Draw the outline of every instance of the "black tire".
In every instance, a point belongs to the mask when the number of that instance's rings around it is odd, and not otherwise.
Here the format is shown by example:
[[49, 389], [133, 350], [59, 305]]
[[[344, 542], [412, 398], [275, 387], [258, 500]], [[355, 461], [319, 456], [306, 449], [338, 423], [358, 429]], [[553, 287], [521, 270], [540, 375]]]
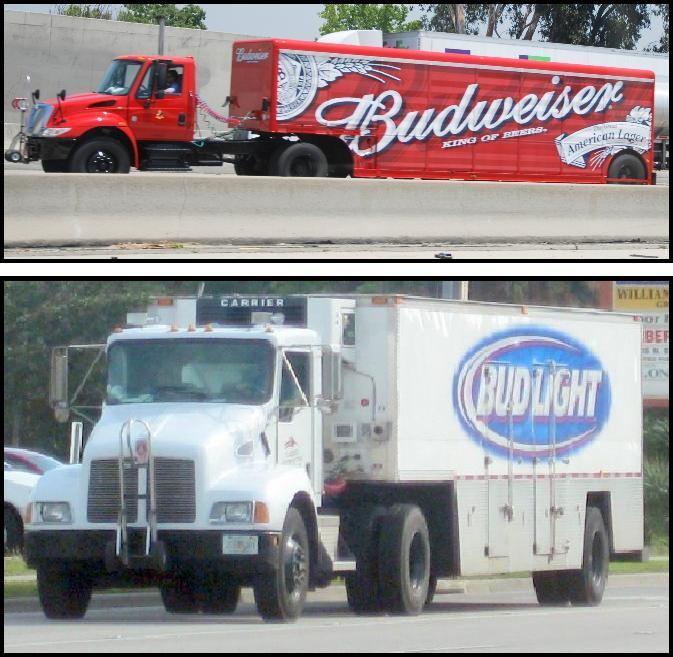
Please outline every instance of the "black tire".
[[260, 164], [257, 159], [250, 155], [235, 155], [234, 169], [236, 174], [240, 176], [262, 175]]
[[222, 574], [212, 573], [212, 580], [208, 577], [205, 578], [202, 586], [200, 608], [203, 613], [224, 615], [234, 613], [236, 609], [240, 596], [240, 592], [241, 588], [239, 584], [228, 576]]
[[270, 175], [292, 177], [328, 177], [328, 161], [322, 150], [313, 144], [299, 142], [289, 145], [282, 145], [272, 155], [269, 167]]
[[566, 606], [569, 601], [568, 571], [541, 571], [533, 573], [533, 584], [539, 604], [543, 605]]
[[[647, 171], [645, 166], [641, 159], [632, 153], [624, 153], [615, 157], [612, 161], [608, 170], [608, 178], [619, 179], [635, 179], [645, 181], [647, 178]], [[624, 183], [614, 180], [610, 184], [639, 184], [637, 183]]]
[[68, 160], [42, 160], [41, 163], [43, 171], [48, 173], [52, 172], [61, 173], [68, 172]]
[[201, 603], [199, 597], [197, 584], [192, 573], [186, 572], [179, 572], [170, 576], [160, 584], [159, 588], [164, 606], [167, 612], [175, 614], [191, 614], [198, 613]]
[[98, 138], [82, 143], [73, 154], [70, 160], [69, 171], [76, 173], [130, 173], [130, 158], [126, 149], [119, 141], [109, 138]]
[[383, 521], [385, 530], [381, 532], [379, 544], [379, 584], [382, 603], [385, 609], [393, 613], [409, 615], [417, 615], [421, 613], [426, 602], [429, 585], [431, 556], [428, 526], [422, 511], [416, 505], [398, 504], [393, 506]]
[[585, 605], [594, 606], [601, 603], [608, 577], [609, 559], [609, 540], [601, 512], [597, 507], [588, 507], [586, 516], [582, 570], [568, 573], [569, 593], [570, 601], [575, 605]]
[[430, 575], [428, 587], [428, 591], [426, 597], [425, 606], [432, 604], [437, 587], [437, 582], [438, 580], [436, 575]]
[[45, 616], [51, 619], [78, 619], [84, 616], [91, 598], [92, 588], [92, 582], [83, 567], [60, 564], [39, 564], [37, 570], [37, 583], [39, 599]]
[[256, 576], [253, 585], [254, 597], [258, 612], [264, 620], [279, 621], [294, 621], [300, 616], [304, 606], [308, 589], [310, 570], [309, 543], [307, 531], [301, 515], [297, 509], [290, 507], [285, 518], [276, 566], [271, 573]]
[[21, 519], [13, 508], [9, 507], [5, 507], [4, 512], [4, 554], [10, 554], [20, 552], [23, 546], [23, 525]]
[[359, 541], [356, 548], [356, 571], [347, 574], [345, 579], [347, 598], [349, 606], [356, 614], [365, 614], [374, 613], [381, 610], [380, 590], [379, 586], [378, 559], [379, 541], [381, 529], [381, 522], [387, 512], [386, 507], [378, 506], [366, 510], [361, 514], [350, 515], [346, 522], [352, 521], [353, 525], [350, 529], [349, 536], [356, 534]]

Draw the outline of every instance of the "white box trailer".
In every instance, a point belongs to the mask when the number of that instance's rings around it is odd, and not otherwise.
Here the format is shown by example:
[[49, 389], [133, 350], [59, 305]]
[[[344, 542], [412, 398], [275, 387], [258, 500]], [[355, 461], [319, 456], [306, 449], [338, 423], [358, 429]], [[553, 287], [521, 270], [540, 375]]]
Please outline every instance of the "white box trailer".
[[[366, 425], [358, 431], [369, 439], [353, 443], [330, 436], [336, 464], [352, 464], [347, 476], [357, 480], [409, 483], [446, 481], [454, 484], [460, 574], [581, 567], [587, 499], [600, 504], [611, 527], [610, 548], [613, 554], [642, 550], [643, 530], [642, 447], [642, 408], [639, 346], [642, 325], [632, 316], [598, 312], [414, 299], [396, 297], [383, 307], [361, 301], [358, 307], [356, 335], [356, 368], [373, 375], [376, 382], [376, 409], [370, 421], [380, 432], [377, 436]], [[347, 403], [331, 420], [335, 428], [353, 419]], [[352, 388], [367, 386], [354, 372]]]
[[[92, 585], [139, 579], [159, 586], [168, 611], [230, 613], [236, 608], [240, 586], [253, 586], [258, 610], [267, 619], [293, 620], [300, 615], [307, 592], [345, 574], [349, 606], [357, 612], [419, 613], [432, 597], [438, 577], [531, 571], [539, 602], [597, 604], [603, 596], [609, 559], [643, 551], [642, 411], [640, 380], [641, 325], [637, 317], [603, 312], [424, 299], [392, 295], [337, 296], [184, 298], [152, 305], [147, 320], [166, 322], [116, 332], [108, 339], [108, 395], [102, 416], [85, 448], [83, 462], [44, 476], [33, 495], [26, 537], [27, 562], [37, 568], [43, 608], [50, 617], [83, 616]], [[69, 594], [74, 582], [83, 593], [75, 602]]]

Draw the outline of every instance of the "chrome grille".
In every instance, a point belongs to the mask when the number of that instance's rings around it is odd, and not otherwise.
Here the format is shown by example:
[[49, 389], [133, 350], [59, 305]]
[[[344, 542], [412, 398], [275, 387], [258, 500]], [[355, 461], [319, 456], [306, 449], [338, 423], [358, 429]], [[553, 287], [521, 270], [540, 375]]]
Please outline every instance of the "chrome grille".
[[29, 135], [39, 136], [45, 127], [54, 109], [52, 105], [45, 103], [37, 103], [31, 110], [29, 114], [26, 126], [26, 134]]
[[164, 458], [156, 458], [155, 463], [157, 517], [158, 523], [186, 523], [195, 521], [195, 469], [193, 461]]
[[[164, 458], [154, 458], [155, 470], [157, 517], [157, 523], [190, 523], [195, 521], [195, 467], [193, 461]], [[117, 515], [121, 505], [119, 493], [119, 468], [117, 459], [93, 461], [91, 465], [87, 511], [88, 522], [117, 522]], [[137, 522], [138, 514], [137, 494], [138, 490], [138, 469], [134, 466], [125, 470], [125, 487], [129, 523]]]
[[[99, 460], [91, 462], [87, 510], [87, 521], [92, 522], [116, 522], [121, 505], [119, 485], [119, 465], [117, 460]], [[138, 469], [134, 466], [126, 469], [124, 474], [125, 488], [129, 522], [137, 522], [137, 514]]]

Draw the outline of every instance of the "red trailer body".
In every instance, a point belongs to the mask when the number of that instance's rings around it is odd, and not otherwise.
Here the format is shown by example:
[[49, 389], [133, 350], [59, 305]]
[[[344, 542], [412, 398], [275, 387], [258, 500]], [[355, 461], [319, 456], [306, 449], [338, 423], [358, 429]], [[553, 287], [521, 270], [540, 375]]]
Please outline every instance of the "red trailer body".
[[375, 177], [601, 183], [617, 178], [652, 184], [653, 144], [654, 73], [649, 71], [423, 52], [273, 39], [241, 41], [234, 43], [231, 86], [232, 115], [248, 117], [240, 126], [267, 135], [290, 135], [319, 144], [329, 136], [347, 143], [353, 158], [352, 175], [359, 177]]

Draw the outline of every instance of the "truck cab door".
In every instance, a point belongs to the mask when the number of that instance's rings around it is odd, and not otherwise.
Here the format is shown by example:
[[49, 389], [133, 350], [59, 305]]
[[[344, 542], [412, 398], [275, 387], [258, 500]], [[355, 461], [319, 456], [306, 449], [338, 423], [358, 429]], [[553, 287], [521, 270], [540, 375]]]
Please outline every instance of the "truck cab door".
[[315, 402], [316, 395], [319, 394], [320, 352], [310, 348], [285, 349], [281, 353], [281, 375], [278, 418], [277, 445], [278, 463], [282, 465], [293, 465], [305, 469], [313, 484], [314, 491], [320, 492], [319, 484], [322, 474], [318, 469], [322, 462], [315, 453], [321, 451], [316, 439], [320, 434], [321, 415], [318, 411]]
[[[157, 67], [160, 62], [155, 62], [146, 70], [129, 97], [129, 124], [138, 141], [188, 141], [193, 138], [194, 124], [193, 110], [194, 104], [192, 79], [193, 71], [189, 66], [173, 64], [170, 60], [161, 63], [167, 64], [169, 72], [177, 78], [174, 84], [161, 90], [156, 88]], [[163, 92], [163, 97], [157, 97], [157, 91]]]

